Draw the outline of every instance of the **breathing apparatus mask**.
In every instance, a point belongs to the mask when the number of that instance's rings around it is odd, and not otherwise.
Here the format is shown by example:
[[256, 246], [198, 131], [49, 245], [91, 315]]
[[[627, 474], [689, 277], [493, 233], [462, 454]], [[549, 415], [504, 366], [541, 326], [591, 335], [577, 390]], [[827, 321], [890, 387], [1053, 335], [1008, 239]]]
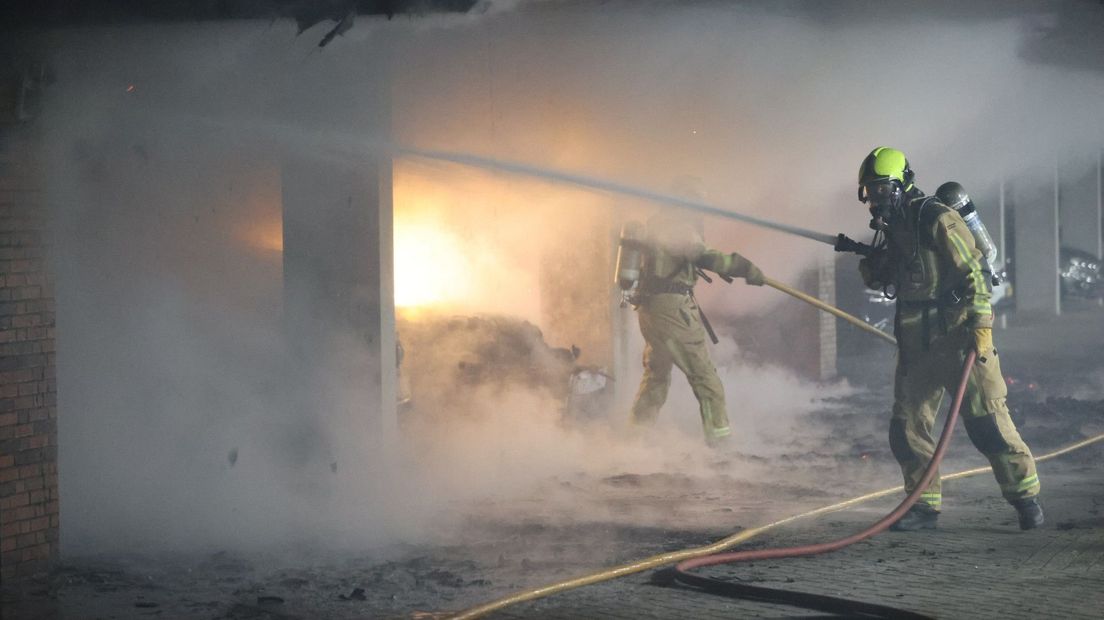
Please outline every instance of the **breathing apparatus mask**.
[[869, 205], [869, 210], [871, 215], [870, 228], [876, 231], [885, 231], [891, 223], [901, 216], [904, 193], [901, 183], [893, 179], [880, 179], [860, 186], [858, 196], [860, 201]]

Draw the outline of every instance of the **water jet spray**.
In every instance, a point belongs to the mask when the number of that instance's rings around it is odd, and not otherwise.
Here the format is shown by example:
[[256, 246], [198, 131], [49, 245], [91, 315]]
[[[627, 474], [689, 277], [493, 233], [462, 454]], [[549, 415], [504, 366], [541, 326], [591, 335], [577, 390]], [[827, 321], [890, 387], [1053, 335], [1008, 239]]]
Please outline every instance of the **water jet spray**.
[[611, 181], [551, 170], [525, 164], [504, 161], [468, 154], [426, 150], [404, 147], [394, 147], [394, 153], [399, 155], [444, 161], [470, 166], [557, 181], [594, 189], [622, 194], [742, 222], [777, 231], [814, 240], [835, 247], [838, 236], [810, 230], [787, 224], [772, 221], [724, 209], [701, 202], [641, 189]]

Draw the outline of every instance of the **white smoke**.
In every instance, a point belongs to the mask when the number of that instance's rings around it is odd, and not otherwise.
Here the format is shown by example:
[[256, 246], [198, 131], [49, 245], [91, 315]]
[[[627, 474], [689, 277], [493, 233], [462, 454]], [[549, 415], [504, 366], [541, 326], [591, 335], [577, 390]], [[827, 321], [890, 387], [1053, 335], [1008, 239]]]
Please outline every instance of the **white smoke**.
[[[445, 437], [426, 432], [423, 457], [406, 469], [376, 462], [364, 427], [363, 386], [337, 378], [319, 401], [289, 389], [304, 372], [288, 349], [281, 323], [280, 252], [265, 244], [267, 225], [280, 220], [279, 158], [310, 143], [334, 143], [331, 156], [347, 160], [386, 142], [481, 155], [667, 192], [675, 177], [700, 177], [710, 202], [745, 213], [832, 233], [862, 233], [868, 218], [853, 196], [856, 167], [872, 146], [889, 145], [905, 150], [926, 190], [951, 177], [974, 189], [1050, 167], [1058, 154], [1084, 166], [1103, 140], [1101, 71], [1032, 60], [1047, 10], [1030, 3], [987, 3], [936, 11], [900, 3], [836, 3], [819, 9], [807, 3], [496, 3], [478, 18], [366, 19], [322, 51], [284, 22], [119, 27], [45, 34], [57, 77], [44, 121], [51, 202], [56, 226], [62, 512], [65, 549], [117, 547], [122, 540], [195, 546], [255, 543], [335, 530], [363, 543], [424, 535], [425, 518], [461, 499], [530, 494], [542, 481], [576, 472], [600, 475], [703, 467], [696, 407], [679, 377], [653, 443], [624, 442], [620, 426], [586, 432], [560, 428], [554, 405], [526, 393], [490, 399], [472, 420], [458, 418]], [[641, 212], [653, 205], [495, 174], [485, 195], [454, 197], [449, 209], [464, 209], [464, 199], [503, 198], [503, 215], [455, 224], [482, 229], [466, 238], [503, 240], [510, 256], [547, 247], [584, 211], [621, 206]], [[777, 369], [750, 366], [730, 351], [718, 354], [740, 450], [763, 455], [818, 405], [815, 399], [849, 389], [804, 383]], [[832, 252], [829, 247], [736, 223], [708, 220], [707, 241], [720, 249], [741, 251], [774, 277], [788, 281]], [[504, 286], [473, 310], [534, 314], [535, 279]], [[771, 290], [739, 287], [705, 300], [732, 315], [766, 309], [778, 299]], [[1100, 20], [1100, 10], [1080, 8], [1082, 21]]]

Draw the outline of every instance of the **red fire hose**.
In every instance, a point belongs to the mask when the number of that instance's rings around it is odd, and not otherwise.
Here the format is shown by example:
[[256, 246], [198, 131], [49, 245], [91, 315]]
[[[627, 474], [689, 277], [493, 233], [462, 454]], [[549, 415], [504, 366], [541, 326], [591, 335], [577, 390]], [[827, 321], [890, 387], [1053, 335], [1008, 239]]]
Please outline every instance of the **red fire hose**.
[[958, 386], [939, 442], [921, 480], [910, 494], [890, 513], [863, 531], [831, 542], [784, 548], [773, 548], [723, 553], [695, 558], [678, 563], [673, 570], [674, 580], [714, 593], [769, 602], [775, 602], [835, 613], [859, 614], [871, 617], [926, 618], [927, 616], [894, 608], [833, 597], [746, 585], [703, 577], [689, 573], [694, 568], [746, 561], [764, 560], [814, 555], [838, 550], [882, 532], [903, 516], [933, 479], [939, 464], [946, 451], [956, 424], [964, 395], [977, 354], [972, 348], [967, 354]]

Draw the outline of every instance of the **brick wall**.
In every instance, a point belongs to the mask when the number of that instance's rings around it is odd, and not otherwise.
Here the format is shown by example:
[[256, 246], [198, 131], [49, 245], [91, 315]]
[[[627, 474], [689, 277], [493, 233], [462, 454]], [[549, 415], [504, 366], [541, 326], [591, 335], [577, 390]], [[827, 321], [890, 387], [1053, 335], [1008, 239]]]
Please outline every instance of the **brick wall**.
[[53, 283], [46, 261], [46, 213], [32, 136], [26, 126], [0, 126], [0, 579], [8, 580], [47, 570], [58, 554], [57, 436], [56, 429], [56, 392]]

